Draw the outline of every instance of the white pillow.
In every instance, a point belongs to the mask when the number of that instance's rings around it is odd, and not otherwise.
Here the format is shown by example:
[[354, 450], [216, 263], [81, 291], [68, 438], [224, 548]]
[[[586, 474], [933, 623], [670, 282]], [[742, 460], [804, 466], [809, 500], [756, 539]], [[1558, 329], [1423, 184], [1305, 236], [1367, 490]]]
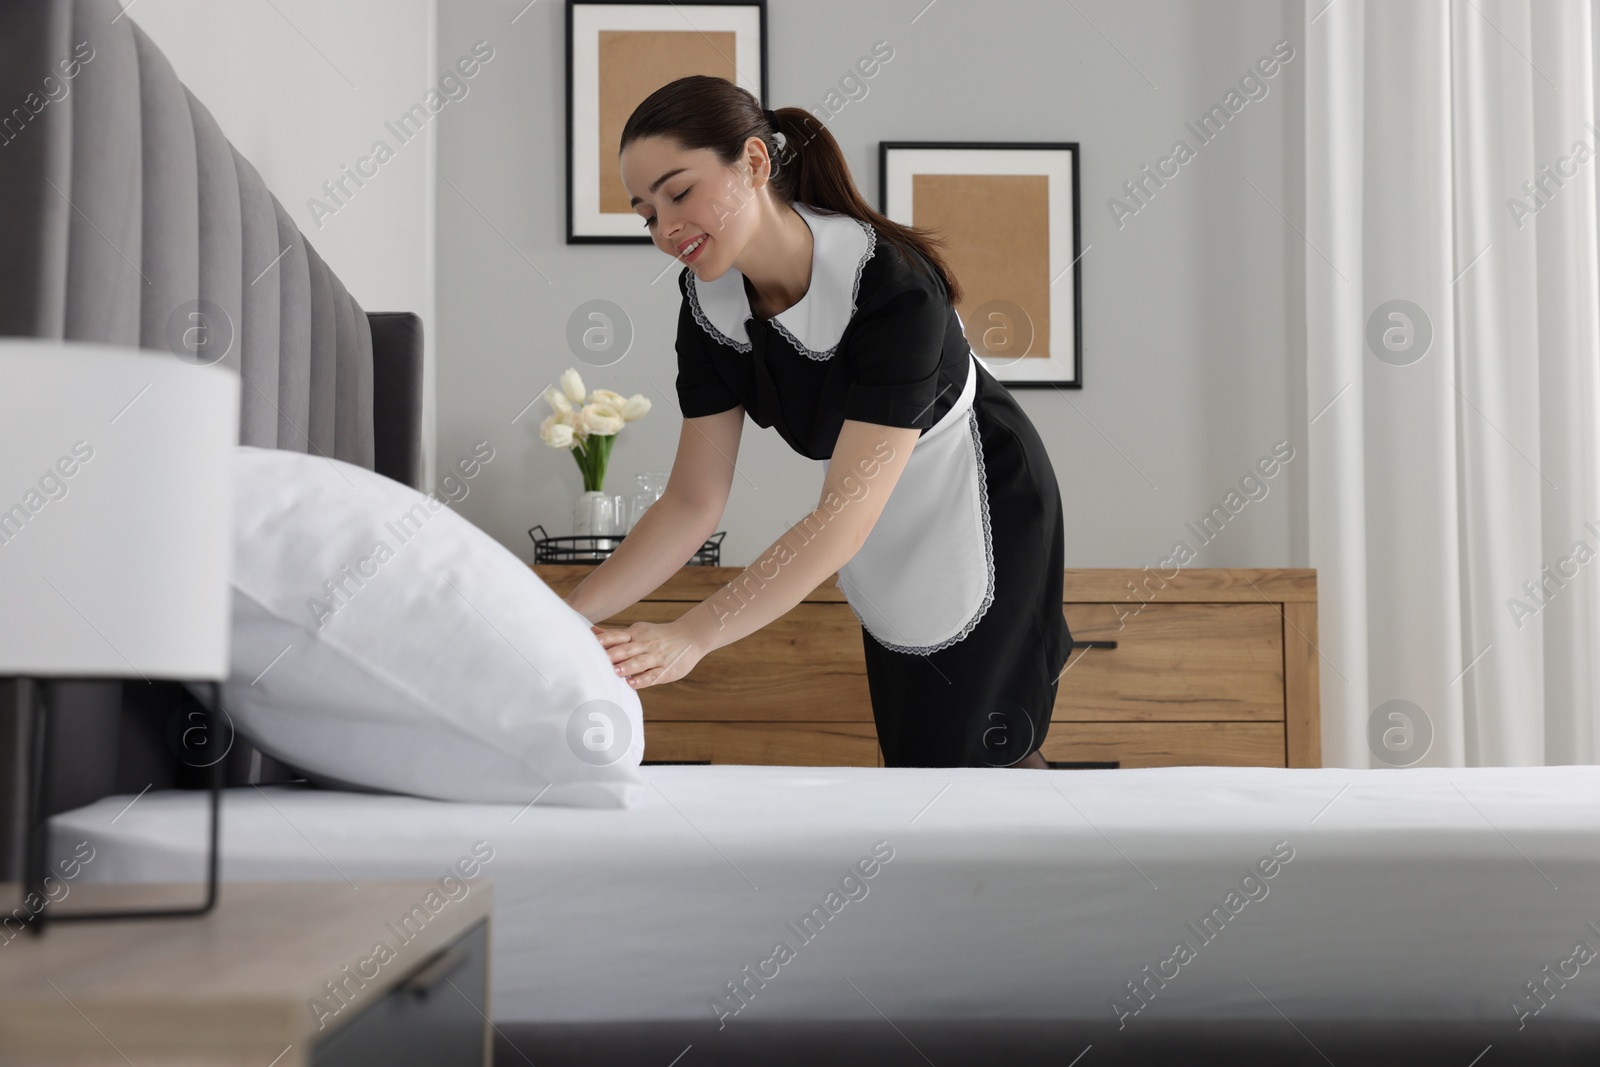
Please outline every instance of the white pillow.
[[242, 735], [319, 783], [451, 800], [629, 807], [644, 785], [637, 771], [644, 747], [640, 697], [615, 671], [584, 617], [570, 607], [515, 555], [454, 511], [445, 501], [363, 468], [318, 455], [238, 445], [236, 454], [231, 671], [223, 690], [224, 708]]

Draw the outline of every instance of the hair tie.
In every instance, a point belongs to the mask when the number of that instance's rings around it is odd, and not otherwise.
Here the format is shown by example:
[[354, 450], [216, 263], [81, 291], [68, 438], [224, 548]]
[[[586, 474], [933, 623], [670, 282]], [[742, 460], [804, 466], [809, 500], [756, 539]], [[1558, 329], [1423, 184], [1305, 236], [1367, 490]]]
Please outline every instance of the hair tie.
[[771, 109], [763, 107], [762, 111], [765, 118], [774, 131], [774, 141], [778, 151], [770, 157], [772, 167], [769, 176], [775, 176], [781, 168], [781, 157], [785, 152], [787, 144], [787, 136], [778, 130], [778, 119], [776, 113]]

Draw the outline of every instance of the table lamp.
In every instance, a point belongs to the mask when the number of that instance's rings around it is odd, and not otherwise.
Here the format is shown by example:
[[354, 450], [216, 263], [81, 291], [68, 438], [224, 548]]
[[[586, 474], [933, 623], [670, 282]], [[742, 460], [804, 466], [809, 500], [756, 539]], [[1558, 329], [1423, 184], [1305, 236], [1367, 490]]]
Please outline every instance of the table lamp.
[[[44, 930], [50, 713], [40, 681], [76, 679], [171, 680], [210, 694], [209, 712], [216, 714], [230, 656], [233, 460], [238, 439], [239, 375], [231, 368], [170, 352], [35, 338], [0, 338], [0, 680], [14, 684], [19, 699], [5, 738], [10, 758], [0, 764], [0, 824], [20, 839], [23, 901], [38, 893], [30, 924], [36, 933]], [[204, 914], [216, 903], [222, 761], [211, 765], [207, 896], [202, 905], [141, 911], [66, 912], [50, 920]]]

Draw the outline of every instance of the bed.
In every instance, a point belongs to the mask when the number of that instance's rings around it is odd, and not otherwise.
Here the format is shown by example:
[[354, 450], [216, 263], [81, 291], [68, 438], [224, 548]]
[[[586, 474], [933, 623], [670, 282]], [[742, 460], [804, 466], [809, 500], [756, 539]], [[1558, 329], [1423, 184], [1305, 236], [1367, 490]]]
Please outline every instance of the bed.
[[[645, 766], [643, 802], [624, 810], [466, 804], [320, 789], [241, 741], [229, 755], [222, 827], [222, 879], [334, 882], [433, 874], [478, 839], [493, 845], [492, 1003], [499, 1063], [1049, 1063], [1190, 1062], [1197, 1056], [1292, 1063], [1592, 1063], [1600, 1048], [1600, 981], [1576, 947], [1600, 948], [1600, 777], [1592, 767], [1366, 770], [1197, 767], [1117, 771]], [[413, 315], [365, 313], [136, 25], [109, 0], [55, 0], [0, 9], [0, 99], [23, 99], [39, 56], [68, 56], [79, 39], [95, 45], [68, 98], [28, 119], [0, 167], [0, 235], [9, 251], [0, 292], [0, 332], [161, 347], [165, 312], [185, 300], [210, 299], [240, 325], [236, 362], [246, 383], [240, 443], [325, 452], [420, 488], [420, 324]], [[205, 801], [198, 772], [176, 762], [160, 736], [168, 708], [155, 688], [82, 683], [57, 687], [64, 744], [50, 803], [52, 861], [85, 839], [97, 850], [89, 881], [197, 881], [203, 876]], [[245, 265], [276, 263], [253, 283]]]
[[[482, 839], [494, 850], [493, 1012], [504, 1062], [578, 1063], [602, 1049], [664, 1064], [692, 1044], [696, 1062], [734, 1062], [775, 1049], [854, 1062], [993, 1062], [997, 1047], [1036, 1062], [1133, 1062], [1174, 1051], [1242, 1049], [1283, 1062], [1468, 1063], [1492, 1046], [1483, 1063], [1593, 1063], [1600, 1010], [1592, 968], [1568, 962], [1580, 941], [1600, 950], [1600, 778], [1591, 767], [1371, 770], [1198, 767], [1108, 771], [648, 766], [644, 803], [630, 810], [458, 804], [277, 786], [238, 790], [225, 803], [224, 879], [345, 880], [426, 875]], [[201, 877], [204, 798], [178, 791], [111, 797], [54, 817], [52, 839], [93, 844], [95, 880], [162, 881]]]

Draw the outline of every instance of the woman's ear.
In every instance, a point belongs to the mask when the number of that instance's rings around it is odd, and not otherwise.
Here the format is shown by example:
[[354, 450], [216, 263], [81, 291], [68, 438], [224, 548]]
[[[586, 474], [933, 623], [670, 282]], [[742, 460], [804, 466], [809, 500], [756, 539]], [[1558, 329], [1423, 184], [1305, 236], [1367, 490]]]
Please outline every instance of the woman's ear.
[[763, 139], [753, 136], [746, 141], [746, 152], [744, 157], [745, 181], [750, 188], [757, 188], [770, 181], [773, 171], [771, 159]]

